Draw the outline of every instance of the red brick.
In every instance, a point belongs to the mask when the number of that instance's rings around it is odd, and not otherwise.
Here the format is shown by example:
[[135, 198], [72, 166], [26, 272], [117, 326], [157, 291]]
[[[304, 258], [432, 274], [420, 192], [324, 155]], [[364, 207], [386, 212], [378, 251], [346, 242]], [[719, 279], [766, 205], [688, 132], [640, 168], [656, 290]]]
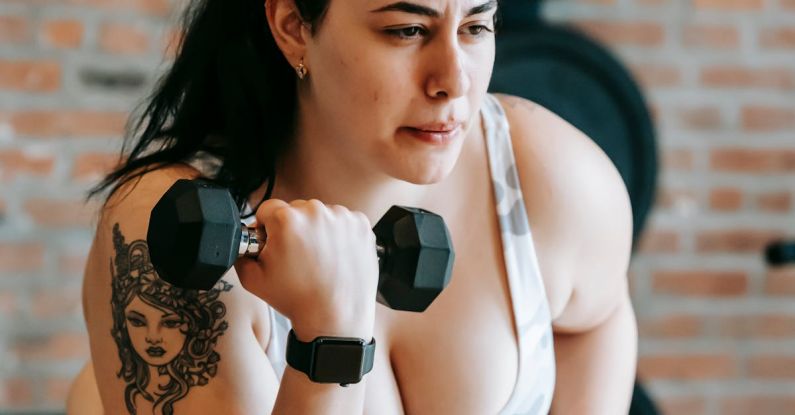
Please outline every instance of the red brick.
[[765, 294], [772, 296], [788, 296], [795, 295], [795, 266], [786, 266], [788, 267], [776, 268], [770, 268], [767, 273], [765, 283]]
[[55, 160], [54, 155], [48, 154], [36, 154], [14, 149], [8, 150], [0, 150], [0, 182], [5, 182], [10, 181], [21, 175], [49, 176], [53, 171]]
[[795, 380], [795, 355], [765, 355], [763, 356], [753, 356], [748, 359], [748, 375], [753, 378], [776, 379], [782, 379]]
[[773, 192], [769, 193], [761, 194], [757, 196], [757, 208], [762, 211], [783, 213], [788, 212], [792, 209], [793, 205], [792, 198], [792, 194], [788, 192]]
[[59, 63], [55, 61], [39, 60], [21, 60], [17, 61], [5, 60], [0, 59], [0, 89], [16, 91], [35, 92], [52, 92], [61, 89], [61, 67]]
[[84, 34], [84, 26], [79, 20], [52, 20], [44, 23], [42, 36], [45, 43], [56, 48], [78, 48], [82, 42]]
[[81, 201], [73, 200], [57, 200], [40, 198], [28, 199], [24, 204], [24, 209], [39, 227], [46, 228], [83, 227], [90, 225], [96, 214], [96, 206], [91, 203], [86, 204]]
[[35, 111], [19, 112], [11, 115], [11, 124], [14, 130], [20, 135], [48, 138], [61, 137], [67, 138], [74, 137], [105, 137], [112, 136], [121, 137], [124, 132], [124, 126], [129, 114], [122, 112], [75, 110], [61, 110], [59, 111]]
[[31, 38], [28, 20], [22, 17], [16, 16], [0, 16], [0, 44], [8, 43], [11, 44], [23, 44], [29, 42]]
[[738, 339], [771, 338], [790, 338], [795, 337], [795, 316], [772, 314], [768, 315], [741, 315], [721, 317], [717, 318], [718, 331], [721, 336]]
[[737, 211], [742, 207], [743, 199], [743, 193], [740, 189], [734, 188], [717, 188], [710, 191], [709, 198], [709, 204], [711, 209], [717, 211]]
[[737, 271], [711, 271], [705, 270], [671, 271], [662, 270], [653, 272], [653, 292], [661, 294], [670, 294], [693, 297], [735, 297], [745, 295], [748, 290], [748, 277], [745, 272]]
[[57, 290], [48, 289], [36, 292], [31, 297], [31, 311], [33, 316], [39, 319], [48, 319], [63, 316], [70, 316], [79, 318], [82, 312], [81, 297], [81, 289], [78, 285], [77, 287], [61, 288]]
[[709, 9], [719, 11], [761, 11], [764, 5], [764, 0], [694, 0], [693, 4], [696, 9]]
[[688, 47], [701, 47], [713, 49], [737, 49], [740, 45], [740, 36], [739, 31], [736, 26], [713, 24], [696, 24], [686, 27], [683, 36], [684, 45]]
[[87, 261], [87, 253], [73, 253], [62, 255], [58, 260], [58, 271], [64, 274], [76, 274], [83, 275]]
[[767, 106], [746, 106], [742, 108], [742, 124], [744, 129], [748, 131], [773, 131], [780, 130], [789, 131], [795, 127], [795, 109]]
[[703, 106], [701, 107], [696, 107], [679, 109], [677, 112], [677, 116], [681, 125], [690, 130], [716, 130], [721, 128], [723, 124], [721, 113], [719, 108], [712, 106]]
[[779, 3], [779, 7], [784, 10], [789, 11], [795, 11], [795, 0], [780, 0]]
[[738, 66], [732, 66], [722, 65], [703, 68], [700, 73], [700, 80], [701, 84], [708, 87], [721, 88], [749, 88], [753, 87], [779, 89], [792, 89], [795, 85], [795, 72], [790, 68], [754, 68]]
[[689, 171], [693, 169], [694, 158], [692, 149], [666, 149], [662, 155], [662, 168], [666, 170], [680, 170]]
[[18, 294], [10, 292], [0, 292], [0, 315], [9, 318], [13, 318], [16, 314], [18, 305], [17, 302], [17, 296]]
[[646, 230], [641, 237], [638, 247], [639, 252], [650, 254], [657, 253], [675, 253], [680, 251], [680, 236], [677, 231], [667, 230]]
[[579, 28], [603, 42], [613, 45], [657, 46], [663, 45], [665, 36], [665, 29], [663, 25], [658, 22], [644, 21], [612, 22], [593, 20], [580, 20], [572, 22]]
[[106, 52], [117, 54], [140, 54], [146, 52], [149, 48], [150, 41], [148, 33], [142, 29], [131, 25], [114, 23], [102, 25], [99, 36], [100, 38], [99, 42], [102, 49]]
[[638, 323], [639, 335], [643, 338], [662, 338], [666, 339], [673, 338], [691, 338], [703, 334], [704, 326], [704, 320], [698, 316], [692, 315], [675, 314], [651, 319], [643, 319]]
[[86, 6], [92, 8], [126, 11], [134, 11], [150, 15], [159, 16], [165, 16], [169, 14], [172, 9], [168, 0], [65, 0], [67, 4]]
[[724, 415], [772, 414], [770, 415], [786, 414], [791, 414], [795, 413], [795, 397], [788, 395], [770, 395], [768, 396], [760, 395], [746, 397], [728, 396], [721, 399], [720, 405], [718, 413]]
[[655, 379], [686, 380], [725, 379], [735, 377], [738, 373], [737, 364], [734, 357], [725, 353], [711, 353], [707, 354], [656, 355], [641, 357], [638, 362], [638, 373], [641, 378], [650, 380]]
[[717, 171], [757, 173], [782, 173], [795, 172], [795, 149], [753, 149], [731, 148], [713, 149], [710, 154], [710, 166], [712, 170]]
[[633, 75], [645, 89], [655, 88], [670, 87], [680, 85], [682, 81], [682, 76], [679, 68], [670, 65], [658, 64], [630, 64], [629, 67]]
[[673, 209], [680, 205], [692, 204], [697, 203], [698, 197], [694, 191], [685, 189], [661, 187], [658, 191], [658, 194], [655, 202], [657, 206], [667, 209]]
[[706, 399], [702, 397], [669, 397], [663, 396], [661, 397], [655, 397], [655, 404], [658, 405], [663, 414], [673, 414], [701, 415], [706, 414]]
[[80, 154], [74, 162], [74, 166], [72, 170], [72, 176], [75, 180], [94, 181], [101, 178], [112, 169], [118, 166], [119, 158], [118, 154], [99, 153], [89, 152]]
[[52, 334], [50, 337], [42, 338], [31, 338], [17, 341], [13, 351], [22, 361], [56, 361], [72, 359], [81, 359], [89, 357], [89, 349], [88, 338], [84, 333], [68, 332], [60, 332]]
[[759, 38], [759, 45], [764, 48], [768, 48], [772, 49], [776, 48], [787, 49], [795, 48], [795, 27], [780, 27], [776, 28], [764, 28], [760, 29]]
[[769, 243], [784, 236], [784, 232], [780, 230], [766, 230], [737, 228], [739, 229], [726, 229], [701, 231], [696, 234], [696, 251], [699, 253], [737, 253], [760, 254]]
[[17, 272], [36, 271], [42, 268], [44, 264], [44, 248], [41, 243], [25, 242], [11, 243], [13, 242], [0, 242], [0, 272]]

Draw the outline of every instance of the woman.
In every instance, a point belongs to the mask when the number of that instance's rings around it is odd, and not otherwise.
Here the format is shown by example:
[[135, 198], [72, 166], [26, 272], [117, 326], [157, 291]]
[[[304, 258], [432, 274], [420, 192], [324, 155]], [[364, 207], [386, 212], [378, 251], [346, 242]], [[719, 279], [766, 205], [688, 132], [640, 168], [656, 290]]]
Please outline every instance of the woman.
[[[425, 0], [408, 3], [385, 0], [204, 0], [191, 5], [186, 22], [188, 30], [172, 69], [164, 78], [132, 132], [138, 134], [124, 164], [96, 188], [113, 190], [103, 209], [86, 271], [84, 305], [94, 363], [78, 377], [70, 405], [95, 400], [94, 378], [106, 412], [128, 412], [115, 344], [107, 333], [113, 311], [108, 300], [113, 279], [101, 265], [115, 252], [109, 236], [115, 226], [129, 239], [144, 239], [150, 209], [175, 179], [204, 176], [228, 187], [250, 221], [268, 229], [268, 243], [257, 260], [241, 260], [222, 279], [232, 287], [218, 296], [227, 309], [228, 326], [213, 349], [221, 357], [215, 376], [172, 403], [175, 413], [451, 413], [612, 414], [627, 412], [635, 372], [636, 330], [626, 282], [632, 234], [629, 199], [619, 174], [601, 150], [578, 130], [538, 105], [513, 97], [486, 94], [494, 60], [497, 2], [482, 0]], [[419, 207], [441, 214], [449, 227], [457, 257], [450, 285], [424, 313], [405, 313], [374, 305], [377, 265], [371, 226], [393, 204]], [[290, 328], [302, 342], [322, 335], [378, 339], [373, 370], [348, 388], [314, 382], [284, 361], [284, 346]]]
[[113, 327], [111, 333], [117, 345], [119, 358], [122, 364], [118, 376], [127, 383], [125, 390], [125, 403], [129, 413], [137, 413], [141, 407], [149, 407], [142, 412], [173, 414], [173, 403], [186, 396], [192, 386], [207, 384], [209, 378], [215, 375], [220, 357], [213, 347], [228, 325], [223, 319], [226, 307], [218, 299], [219, 293], [232, 288], [222, 280], [216, 288], [202, 292], [181, 290], [160, 280], [151, 265], [146, 244], [139, 240], [127, 245], [117, 226], [113, 235], [117, 255], [112, 265], [114, 278], [111, 305], [113, 312]]

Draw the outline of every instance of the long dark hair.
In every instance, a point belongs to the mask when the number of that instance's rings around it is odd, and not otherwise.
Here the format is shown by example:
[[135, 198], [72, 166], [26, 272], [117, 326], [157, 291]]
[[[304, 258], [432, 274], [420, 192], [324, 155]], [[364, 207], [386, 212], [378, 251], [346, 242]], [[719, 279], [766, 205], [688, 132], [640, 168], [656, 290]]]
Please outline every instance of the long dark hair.
[[[295, 131], [297, 104], [295, 72], [274, 41], [265, 14], [264, 0], [191, 0], [181, 18], [181, 32], [173, 65], [158, 81], [153, 93], [143, 102], [145, 110], [133, 112], [126, 125], [119, 165], [86, 194], [89, 199], [109, 189], [108, 198], [127, 182], [155, 169], [185, 162], [202, 150], [222, 161], [215, 176], [207, 178], [229, 189], [238, 206], [242, 209], [249, 194], [267, 181], [268, 185], [264, 200], [270, 197], [275, 180], [275, 165]], [[302, 20], [316, 33], [328, 7], [329, 0], [294, 0]]]

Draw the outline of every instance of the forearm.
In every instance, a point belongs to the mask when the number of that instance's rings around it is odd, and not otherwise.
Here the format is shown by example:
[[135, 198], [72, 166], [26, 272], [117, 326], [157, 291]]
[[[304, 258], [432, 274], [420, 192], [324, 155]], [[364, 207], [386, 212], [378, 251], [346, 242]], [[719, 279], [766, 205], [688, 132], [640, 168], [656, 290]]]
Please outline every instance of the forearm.
[[[338, 384], [328, 383], [316, 383], [310, 380], [307, 375], [287, 365], [283, 375], [272, 414], [363, 414], [367, 374], [360, 382], [343, 387]], [[321, 335], [328, 336], [357, 337], [367, 339], [373, 339], [374, 316], [364, 313], [360, 322], [341, 325], [337, 327], [330, 324], [321, 324], [320, 328], [314, 329], [297, 322], [293, 326], [298, 339], [304, 342], [308, 342]]]
[[601, 324], [588, 331], [574, 334], [555, 334], [555, 347], [557, 371], [556, 386], [552, 404], [551, 414], [614, 415], [628, 413], [635, 378], [637, 354], [637, 327], [634, 313], [629, 297], [625, 296], [612, 315]]

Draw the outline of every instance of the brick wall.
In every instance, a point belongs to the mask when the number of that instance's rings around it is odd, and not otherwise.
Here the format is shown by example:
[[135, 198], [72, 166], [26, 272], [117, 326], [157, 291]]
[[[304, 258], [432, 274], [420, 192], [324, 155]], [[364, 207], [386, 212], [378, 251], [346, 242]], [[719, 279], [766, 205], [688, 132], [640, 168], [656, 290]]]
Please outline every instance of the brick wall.
[[543, 14], [555, 22], [572, 23], [610, 46], [641, 83], [657, 120], [662, 164], [657, 201], [631, 268], [632, 293], [640, 327], [639, 372], [668, 414], [795, 414], [795, 266], [775, 271], [767, 267], [760, 253], [768, 242], [782, 236], [795, 237], [795, 1], [784, 0], [549, 0]]
[[90, 355], [80, 305], [80, 289], [85, 258], [92, 239], [93, 208], [82, 204], [84, 193], [115, 160], [127, 114], [152, 85], [163, 61], [165, 47], [172, 37], [170, 22], [176, 21], [175, 4], [168, 0], [0, 0], [0, 410], [63, 409], [68, 384]]
[[[543, 12], [550, 20], [573, 23], [609, 45], [642, 82], [658, 123], [662, 162], [659, 196], [631, 270], [632, 289], [640, 326], [640, 373], [670, 414], [795, 414], [795, 269], [768, 270], [759, 253], [765, 244], [776, 237], [795, 235], [795, 0], [549, 0]], [[0, 0], [0, 410], [61, 409], [68, 383], [87, 358], [88, 348], [80, 310], [81, 271], [92, 236], [92, 207], [80, 205], [84, 192], [114, 161], [126, 115], [149, 89], [161, 70], [178, 8], [185, 0]]]

